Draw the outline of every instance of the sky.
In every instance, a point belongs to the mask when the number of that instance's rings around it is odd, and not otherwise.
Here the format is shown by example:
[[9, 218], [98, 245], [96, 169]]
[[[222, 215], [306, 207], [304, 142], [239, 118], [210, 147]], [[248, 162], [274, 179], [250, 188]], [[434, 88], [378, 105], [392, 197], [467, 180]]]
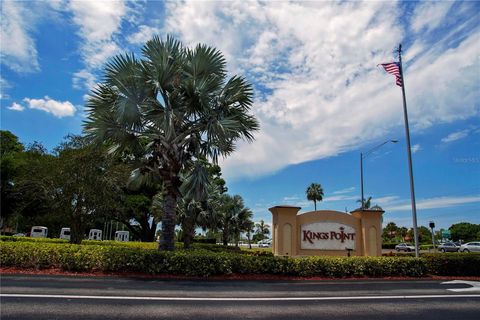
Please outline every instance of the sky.
[[[306, 200], [305, 190], [312, 182], [321, 183], [325, 198], [317, 205], [320, 210], [351, 211], [360, 205], [360, 153], [368, 154], [364, 159], [364, 194], [385, 210], [384, 224], [392, 221], [402, 226], [412, 227], [412, 219], [406, 143], [401, 88], [395, 85], [395, 78], [376, 65], [397, 60], [396, 48], [402, 43], [405, 90], [409, 115], [418, 224], [425, 225], [432, 219], [440, 229], [461, 222], [480, 223], [480, 2], [472, 1], [405, 2], [385, 1], [296, 2], [278, 1], [169, 1], [1, 1], [0, 128], [16, 134], [25, 145], [39, 140], [51, 151], [69, 133], [80, 134], [85, 116], [84, 104], [89, 92], [100, 81], [105, 63], [116, 54], [131, 52], [140, 54], [142, 45], [154, 35], [164, 38], [170, 33], [188, 46], [204, 43], [220, 49], [226, 57], [230, 76], [238, 74], [246, 77], [255, 87], [255, 102], [252, 110], [262, 126], [253, 143], [239, 142], [235, 153], [220, 162], [230, 193], [241, 195], [254, 214], [254, 220], [271, 223], [270, 207], [283, 204], [300, 206], [304, 212], [313, 210], [313, 203]], [[393, 138], [398, 143], [387, 143], [373, 152], [368, 151]]]

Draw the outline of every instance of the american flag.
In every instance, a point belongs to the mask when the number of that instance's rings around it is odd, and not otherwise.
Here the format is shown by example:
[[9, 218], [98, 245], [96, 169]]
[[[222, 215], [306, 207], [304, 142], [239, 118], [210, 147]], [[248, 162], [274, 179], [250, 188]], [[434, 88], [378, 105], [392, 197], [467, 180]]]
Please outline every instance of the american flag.
[[392, 63], [385, 63], [381, 64], [387, 73], [395, 75], [396, 79], [396, 84], [401, 87], [402, 87], [402, 78], [400, 72], [400, 68], [399, 63], [395, 62], [390, 62]]

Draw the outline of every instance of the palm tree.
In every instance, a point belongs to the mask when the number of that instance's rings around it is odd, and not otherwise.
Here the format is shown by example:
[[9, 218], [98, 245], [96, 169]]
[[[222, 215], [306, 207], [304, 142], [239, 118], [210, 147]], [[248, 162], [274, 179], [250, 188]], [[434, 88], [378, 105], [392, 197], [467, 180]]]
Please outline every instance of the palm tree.
[[361, 208], [364, 209], [369, 209], [371, 207], [371, 203], [372, 197], [368, 197], [366, 200], [364, 197], [363, 202], [362, 204], [362, 202], [359, 198], [359, 200], [356, 201], [361, 204]]
[[245, 207], [244, 202], [241, 196], [237, 195], [232, 196], [227, 194], [222, 194], [217, 196], [213, 204], [214, 208], [210, 212], [211, 216], [209, 221], [215, 221], [216, 225], [213, 229], [221, 231], [222, 235], [222, 241], [224, 246], [228, 245], [229, 241], [234, 240], [237, 245], [241, 232], [248, 232], [249, 228], [251, 229], [253, 223], [251, 219], [253, 215], [249, 208]]
[[162, 234], [159, 250], [174, 250], [174, 235], [177, 203], [181, 195], [180, 188], [183, 182], [180, 173], [199, 158], [208, 158], [217, 164], [218, 156], [229, 156], [235, 150], [235, 142], [241, 139], [253, 141], [253, 131], [258, 130], [259, 124], [255, 117], [249, 114], [253, 101], [253, 88], [243, 77], [235, 76], [227, 79], [226, 62], [221, 52], [214, 48], [199, 44], [193, 49], [185, 47], [178, 41], [169, 36], [165, 41], [156, 36], [145, 44], [142, 50], [143, 57], [139, 60], [134, 54], [117, 55], [105, 67], [104, 81], [92, 91], [86, 105], [88, 112], [88, 117], [84, 124], [85, 133], [97, 142], [109, 144], [111, 153], [130, 155], [136, 159], [142, 159], [137, 163], [134, 175], [149, 174], [159, 178], [163, 182], [164, 198], [164, 212], [162, 220]]
[[251, 237], [252, 233], [256, 230], [254, 229], [255, 225], [253, 221], [249, 220], [246, 224], [246, 237], [247, 235], [249, 249], [252, 249], [251, 240], [252, 240]]
[[255, 223], [256, 230], [256, 234], [260, 235], [261, 239], [262, 241], [267, 234], [268, 236], [270, 232], [269, 227], [267, 224], [265, 224], [264, 220], [260, 220], [260, 222], [256, 224]]
[[243, 199], [238, 195], [233, 196], [233, 197], [233, 204], [229, 213], [231, 217], [230, 222], [230, 226], [231, 234], [235, 242], [235, 246], [238, 247], [238, 243], [240, 239], [241, 232], [246, 232], [250, 228], [252, 223], [251, 219], [253, 215], [250, 209], [244, 206]]
[[319, 201], [319, 202], [323, 200], [323, 196], [324, 196], [323, 190], [320, 184], [316, 183], [312, 183], [306, 190], [307, 200], [313, 201], [314, 202], [315, 212], [317, 209], [316, 202]]

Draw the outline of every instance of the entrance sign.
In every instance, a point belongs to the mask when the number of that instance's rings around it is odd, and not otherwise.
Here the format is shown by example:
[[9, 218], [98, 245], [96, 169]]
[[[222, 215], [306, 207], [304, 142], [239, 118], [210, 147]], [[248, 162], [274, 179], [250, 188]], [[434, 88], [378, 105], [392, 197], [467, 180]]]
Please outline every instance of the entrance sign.
[[331, 222], [317, 223], [313, 223], [301, 225], [301, 232], [300, 237], [301, 249], [335, 250], [355, 249], [355, 237], [356, 233], [353, 227], [343, 224]]
[[272, 250], [275, 256], [318, 256], [322, 255], [345, 256], [381, 256], [382, 252], [381, 244], [382, 218], [383, 210], [378, 207], [371, 209], [358, 209], [348, 213], [329, 210], [313, 211], [299, 214], [300, 207], [284, 206], [276, 206], [269, 209], [272, 214]]

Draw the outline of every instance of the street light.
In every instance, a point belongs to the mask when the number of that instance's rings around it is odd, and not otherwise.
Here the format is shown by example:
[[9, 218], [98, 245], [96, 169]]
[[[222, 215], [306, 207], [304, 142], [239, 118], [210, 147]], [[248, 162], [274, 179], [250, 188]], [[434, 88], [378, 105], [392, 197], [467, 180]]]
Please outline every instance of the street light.
[[361, 200], [360, 198], [361, 204], [361, 208], [363, 211], [364, 207], [364, 192], [363, 173], [363, 159], [365, 158], [374, 151], [378, 149], [389, 142], [396, 143], [399, 141], [397, 140], [388, 140], [372, 148], [366, 152], [365, 153], [361, 152], [360, 155], [360, 161], [361, 189]]

